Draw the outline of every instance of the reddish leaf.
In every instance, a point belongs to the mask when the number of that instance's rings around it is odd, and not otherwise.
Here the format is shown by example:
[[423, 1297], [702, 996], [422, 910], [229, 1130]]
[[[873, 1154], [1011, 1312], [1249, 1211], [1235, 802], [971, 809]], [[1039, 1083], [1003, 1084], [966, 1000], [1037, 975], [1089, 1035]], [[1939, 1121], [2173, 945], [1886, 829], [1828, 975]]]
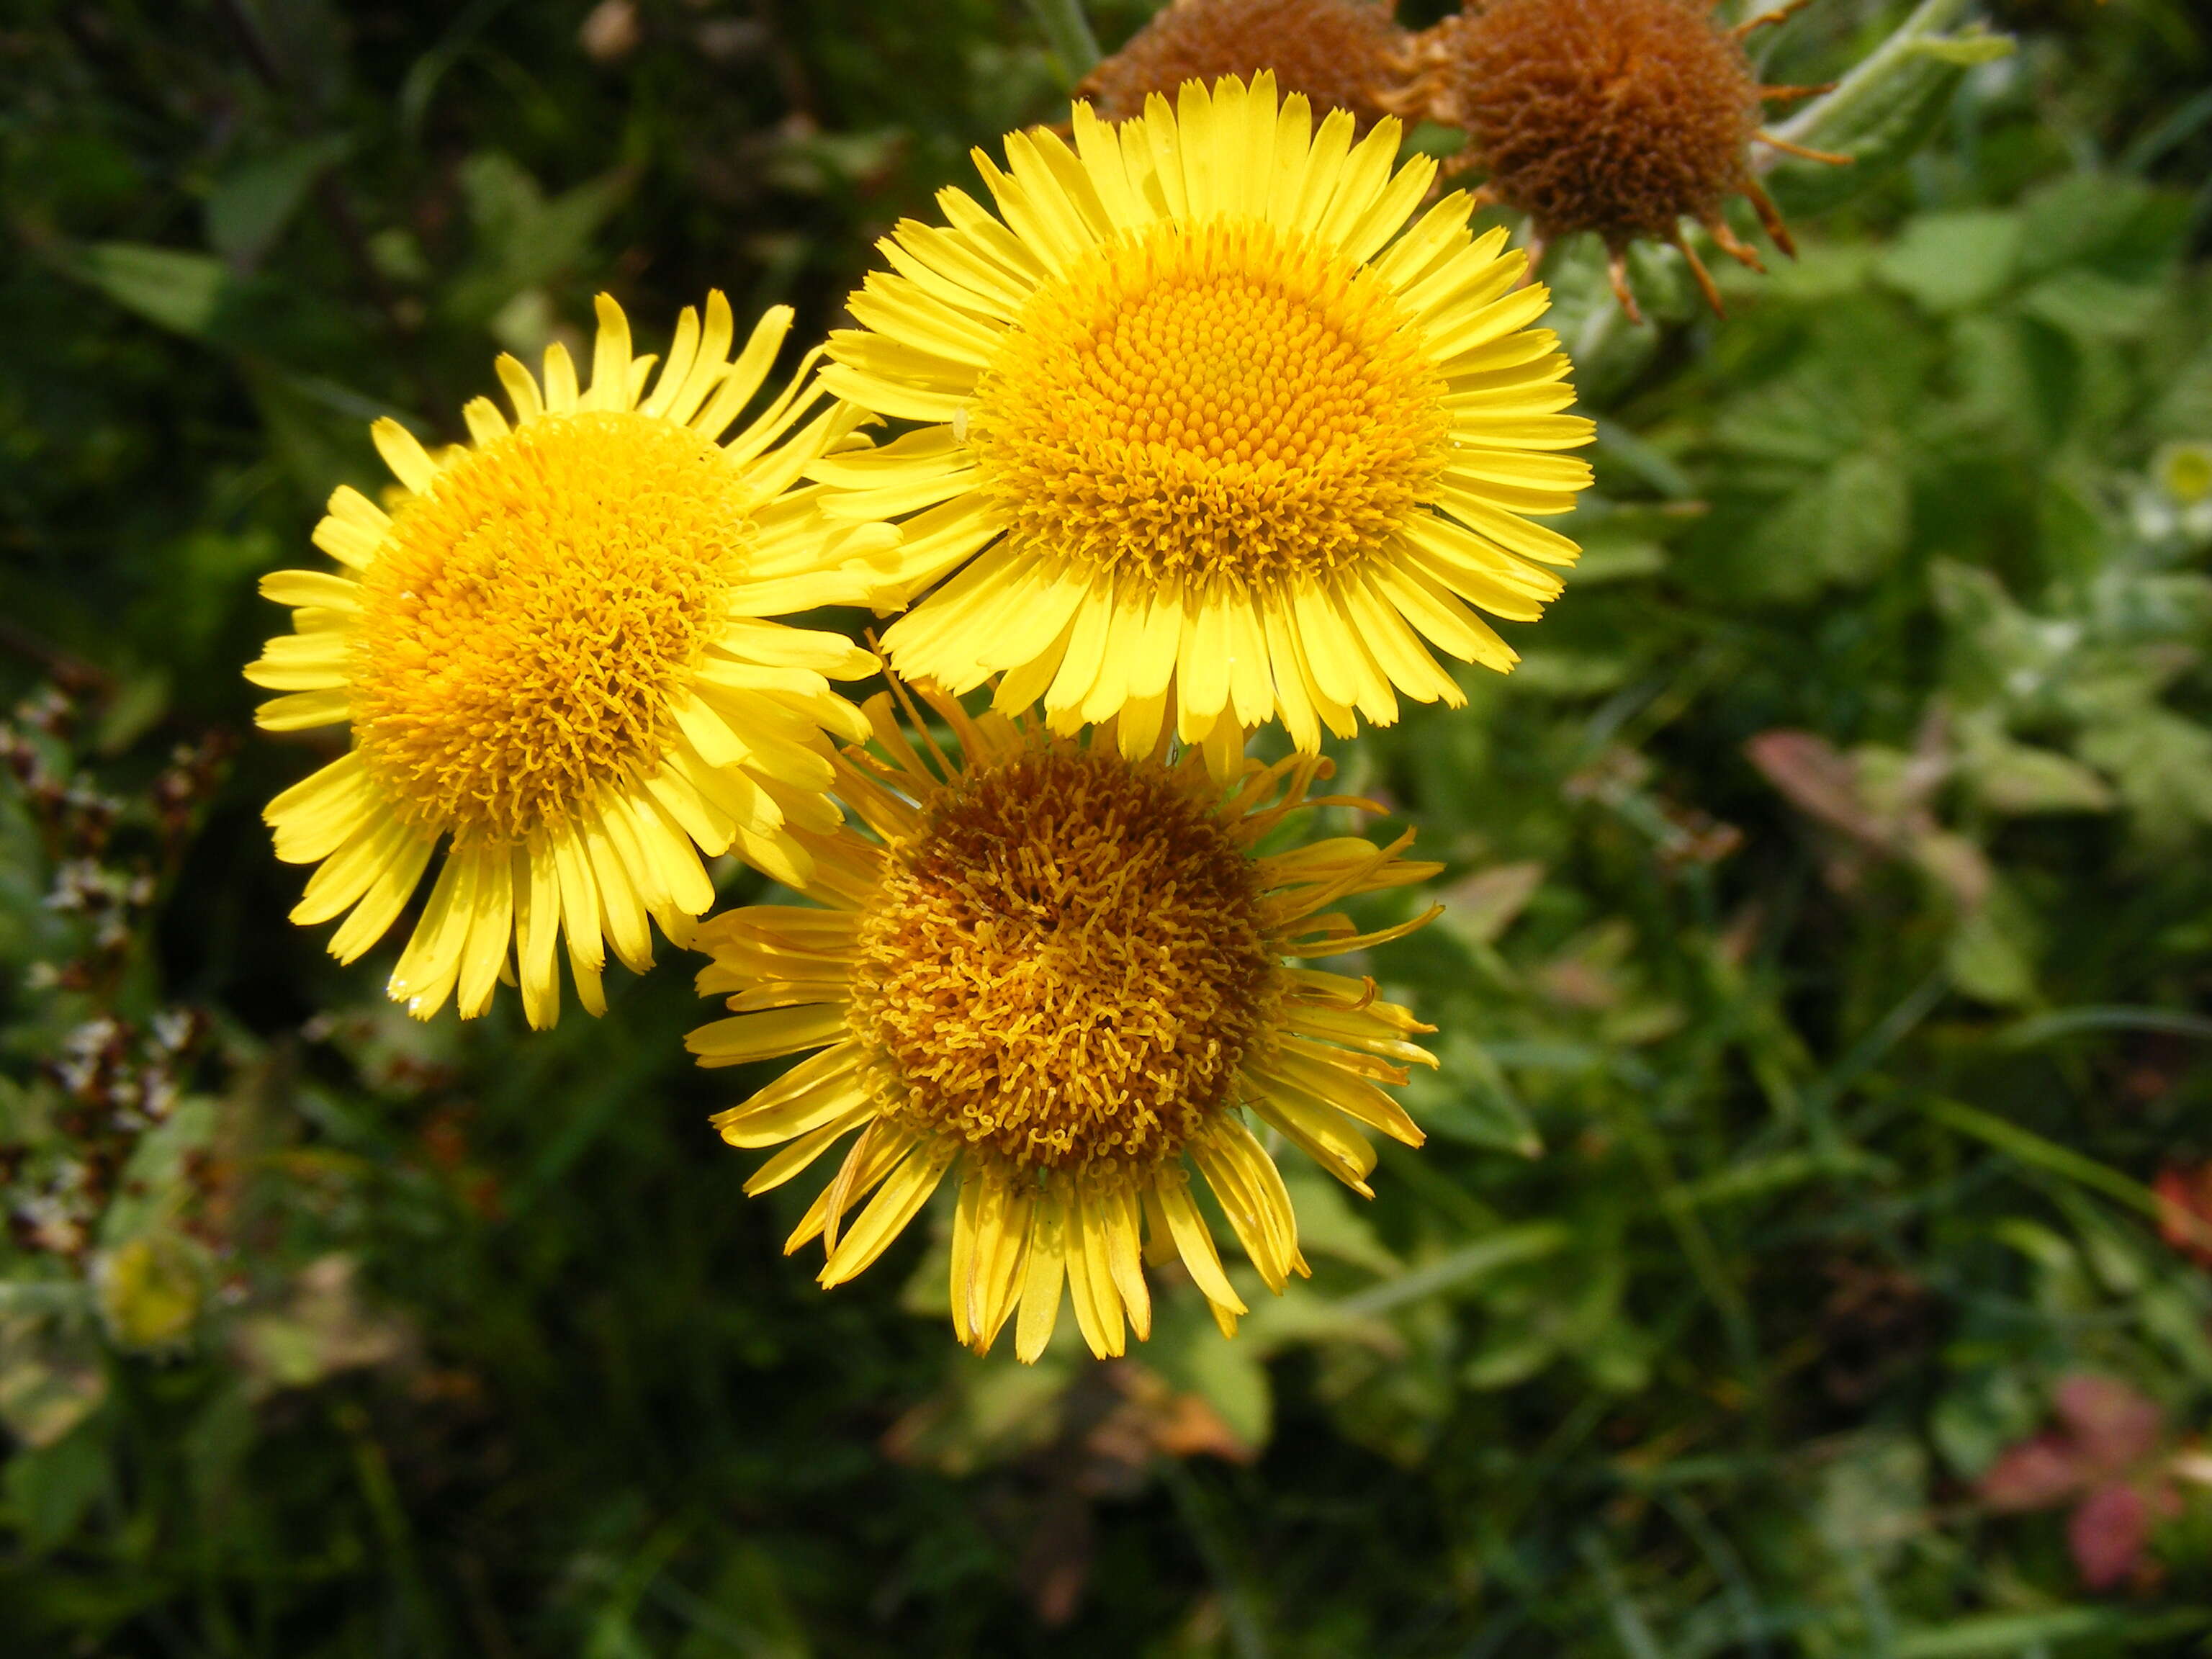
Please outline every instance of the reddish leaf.
[[2154, 1451], [2163, 1435], [2164, 1416], [2158, 1404], [2122, 1381], [2088, 1374], [2079, 1374], [2063, 1380], [2053, 1397], [2057, 1413], [2072, 1432], [2083, 1460], [2104, 1475], [2122, 1474]]
[[2212, 1163], [2190, 1168], [2167, 1164], [2157, 1176], [2154, 1188], [2160, 1204], [2160, 1229], [2167, 1244], [2196, 1260], [2200, 1265], [2212, 1266]]
[[2131, 1576], [2142, 1560], [2151, 1525], [2150, 1504], [2143, 1493], [2134, 1486], [2116, 1483], [2095, 1488], [2074, 1511], [2068, 1527], [2069, 1547], [2085, 1584], [2092, 1589], [2108, 1589]]
[[1785, 729], [1763, 732], [1745, 743], [1745, 752], [1755, 767], [1800, 810], [1864, 843], [1887, 849], [1892, 839], [1890, 828], [1866, 800], [1861, 790], [1856, 765], [1826, 739], [1812, 733]]
[[1979, 1488], [1984, 1500], [1998, 1510], [2021, 1511], [2053, 1508], [2075, 1496], [2097, 1474], [2069, 1438], [2047, 1432], [2008, 1449], [1982, 1477]]

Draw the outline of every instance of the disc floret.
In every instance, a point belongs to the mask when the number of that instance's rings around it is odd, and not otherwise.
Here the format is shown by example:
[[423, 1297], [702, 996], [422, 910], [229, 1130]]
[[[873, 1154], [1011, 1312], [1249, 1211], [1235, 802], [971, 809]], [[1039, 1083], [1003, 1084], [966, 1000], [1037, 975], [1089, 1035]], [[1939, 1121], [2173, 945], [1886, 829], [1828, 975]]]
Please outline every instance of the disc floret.
[[1407, 311], [1373, 274], [1297, 242], [1262, 220], [1237, 217], [1190, 228], [1167, 224], [1130, 236], [1035, 298], [1001, 360], [981, 381], [968, 426], [981, 477], [1007, 525], [1009, 545], [1064, 556], [1097, 574], [1244, 595], [1294, 582], [1329, 579], [1376, 555], [1438, 489], [1451, 452], [1443, 378], [1423, 356]]
[[715, 446], [684, 427], [631, 412], [590, 411], [545, 417], [455, 459], [426, 495], [395, 517], [382, 554], [362, 575], [349, 702], [356, 746], [400, 818], [423, 830], [451, 828], [457, 839], [516, 841], [568, 825], [607, 789], [630, 780], [672, 741], [674, 698], [721, 629], [751, 532], [740, 476]]
[[1138, 1173], [1170, 1160], [1234, 1102], [1237, 1070], [1272, 1019], [1277, 998], [1252, 864], [1205, 801], [1163, 769], [1133, 767], [1109, 750], [1065, 745], [1025, 752], [960, 776], [932, 799], [921, 831], [890, 848], [879, 890], [860, 924], [850, 1024], [874, 1054], [892, 1115], [919, 1131], [952, 1134], [1023, 1172]]

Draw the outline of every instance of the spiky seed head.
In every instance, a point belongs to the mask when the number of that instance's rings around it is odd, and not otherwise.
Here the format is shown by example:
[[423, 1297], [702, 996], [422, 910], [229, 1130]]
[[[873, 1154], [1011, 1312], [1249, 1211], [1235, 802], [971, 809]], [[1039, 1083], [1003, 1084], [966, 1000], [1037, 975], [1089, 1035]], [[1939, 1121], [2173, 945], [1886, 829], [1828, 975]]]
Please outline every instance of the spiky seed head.
[[1400, 65], [1411, 37], [1395, 22], [1395, 0], [1173, 0], [1120, 51], [1101, 62], [1080, 89], [1108, 117], [1123, 118], [1142, 114], [1147, 96], [1156, 91], [1172, 101], [1183, 82], [1195, 79], [1209, 84], [1230, 74], [1249, 80], [1260, 70], [1272, 70], [1283, 94], [1304, 93], [1318, 116], [1338, 107], [1351, 112], [1363, 131], [1385, 112], [1376, 100]]
[[1712, 22], [1705, 0], [1469, 0], [1469, 9], [1421, 37], [1420, 56], [1430, 74], [1429, 113], [1464, 131], [1499, 200], [1529, 215], [1545, 238], [1594, 230], [1615, 251], [1638, 237], [1670, 240], [1682, 218], [1711, 222], [1726, 198], [1752, 184], [1747, 149], [1761, 122], [1759, 82], [1735, 38]]

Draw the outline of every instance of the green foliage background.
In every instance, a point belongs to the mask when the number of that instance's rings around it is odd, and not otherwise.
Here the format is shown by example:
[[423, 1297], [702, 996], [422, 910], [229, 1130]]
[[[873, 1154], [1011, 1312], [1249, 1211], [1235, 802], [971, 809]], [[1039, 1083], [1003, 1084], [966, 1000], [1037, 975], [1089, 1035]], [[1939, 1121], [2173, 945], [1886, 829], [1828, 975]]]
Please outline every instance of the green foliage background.
[[[2212, 32], [2187, 0], [2025, 0], [1985, 20], [2018, 40], [2009, 57], [1953, 41], [1882, 121], [1893, 167], [1778, 172], [1806, 251], [1767, 279], [1724, 272], [1732, 318], [1704, 317], [1670, 255], [1638, 260], [1657, 328], [1626, 325], [1588, 247], [1556, 254], [1557, 317], [1601, 434], [1583, 564], [1510, 680], [1468, 672], [1469, 711], [1419, 711], [1340, 757], [1446, 860], [1447, 921], [1368, 965], [1439, 1025], [1443, 1070], [1412, 1095], [1431, 1146], [1387, 1151], [1371, 1206], [1294, 1175], [1316, 1275], [1225, 1344], [1175, 1294], [1137, 1365], [1101, 1370], [1064, 1340], [1034, 1371], [952, 1346], [929, 1228], [834, 1296], [776, 1252], [800, 1193], [753, 1203], [705, 1120], [748, 1081], [690, 1068], [678, 1038], [700, 1016], [681, 952], [550, 1036], [527, 1036], [510, 997], [486, 1021], [411, 1025], [380, 997], [392, 949], [342, 971], [285, 918], [301, 878], [272, 862], [258, 808], [315, 757], [252, 732], [242, 664], [280, 621], [254, 578], [297, 562], [329, 489], [380, 482], [365, 425], [385, 411], [449, 441], [496, 353], [571, 337], [609, 288], [650, 344], [710, 284], [749, 312], [787, 300], [818, 336], [890, 222], [969, 173], [965, 148], [1054, 111], [1064, 77], [1012, 0], [640, 0], [637, 5], [198, 0], [173, 7], [24, 0], [1, 31], [0, 693], [67, 696], [26, 720], [0, 809], [0, 1163], [13, 1228], [0, 1267], [0, 1649], [26, 1655], [805, 1655], [1940, 1656], [2201, 1651], [2212, 1626], [2212, 1492], [2172, 1470], [2212, 1413], [2212, 1280], [2158, 1234], [2154, 1177], [2212, 1155], [2212, 582], [2183, 445], [2212, 443]], [[2175, 1501], [2120, 1584], [2085, 1588], [2063, 1513], [1994, 1515], [1975, 1484], [2076, 1373], [2118, 1377], [2159, 1404], [2165, 1427], [2126, 1477]], [[1819, 0], [1773, 39], [1771, 79], [1821, 81], [1866, 59], [1905, 11], [1882, 0]], [[176, 1092], [154, 1114], [111, 1086], [134, 1066]], [[1109, 46], [1145, 8], [1091, 9]]]

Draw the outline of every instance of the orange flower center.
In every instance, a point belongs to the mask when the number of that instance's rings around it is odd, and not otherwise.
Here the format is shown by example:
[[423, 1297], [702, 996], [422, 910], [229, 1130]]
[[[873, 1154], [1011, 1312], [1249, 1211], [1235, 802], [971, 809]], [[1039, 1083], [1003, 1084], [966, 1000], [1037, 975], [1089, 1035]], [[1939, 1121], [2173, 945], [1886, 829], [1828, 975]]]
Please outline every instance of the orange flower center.
[[1212, 809], [1158, 766], [1064, 744], [1022, 755], [957, 781], [929, 804], [924, 830], [891, 848], [883, 884], [861, 926], [850, 1014], [852, 1030], [874, 1050], [893, 1115], [918, 1127], [957, 1134], [1029, 1169], [1145, 1169], [1174, 1157], [1207, 1117], [1234, 1104], [1238, 1066], [1272, 1024], [1275, 961], [1266, 944], [1253, 866]]
[[1031, 296], [998, 363], [982, 378], [969, 424], [984, 486], [1000, 509], [1015, 544], [1152, 580], [1249, 586], [1331, 574], [1370, 555], [1436, 492], [1449, 444], [1443, 386], [1388, 286], [1332, 246], [1254, 219], [1189, 224], [1165, 222], [1103, 246]]
[[429, 491], [398, 508], [387, 541], [364, 575], [349, 696], [356, 743], [395, 808], [408, 822], [471, 840], [520, 840], [538, 828], [557, 826], [605, 786], [651, 769], [674, 732], [668, 701], [714, 634], [751, 532], [733, 470], [714, 445], [678, 423], [633, 413], [583, 412], [537, 419], [442, 470]]

